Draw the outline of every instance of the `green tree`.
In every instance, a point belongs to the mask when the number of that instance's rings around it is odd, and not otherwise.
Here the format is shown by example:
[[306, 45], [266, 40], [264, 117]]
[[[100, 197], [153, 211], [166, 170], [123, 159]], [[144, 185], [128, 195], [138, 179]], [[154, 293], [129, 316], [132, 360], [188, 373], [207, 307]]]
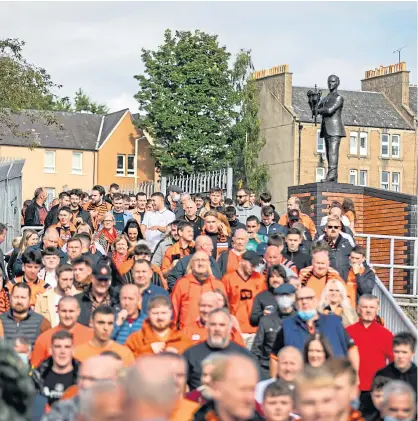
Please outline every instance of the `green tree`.
[[232, 81], [236, 95], [237, 104], [239, 111], [233, 130], [234, 146], [234, 154], [237, 159], [232, 161], [236, 179], [239, 186], [245, 185], [257, 193], [265, 191], [269, 176], [267, 163], [258, 163], [258, 156], [261, 149], [265, 144], [265, 140], [260, 134], [260, 124], [258, 115], [259, 105], [256, 82], [252, 79], [251, 75], [254, 70], [250, 50], [241, 50], [236, 57], [232, 72]]
[[99, 104], [91, 100], [89, 96], [83, 92], [81, 88], [75, 93], [74, 104], [74, 112], [85, 112], [95, 114], [106, 114], [110, 111], [107, 106], [103, 104]]
[[146, 112], [146, 117], [142, 123], [144, 127], [153, 137], [155, 143], [151, 151], [163, 172], [173, 174], [187, 174], [224, 167], [232, 160], [231, 148], [232, 146], [231, 129], [237, 115], [235, 108], [236, 97], [231, 81], [231, 72], [227, 65], [230, 56], [225, 47], [220, 46], [217, 37], [197, 30], [193, 33], [188, 31], [175, 31], [174, 36], [170, 30], [165, 30], [164, 43], [155, 51], [143, 50], [142, 58], [147, 76], [141, 75], [135, 76], [139, 83], [140, 90], [135, 96], [139, 103], [140, 109]]
[[17, 39], [0, 39], [0, 137], [6, 133], [11, 133], [15, 136], [24, 138], [28, 138], [32, 135], [30, 130], [22, 131], [13, 115], [22, 114], [33, 122], [41, 120], [46, 124], [56, 124], [57, 122], [52, 113], [48, 112], [38, 112], [33, 110], [49, 110], [54, 96], [52, 92], [55, 89], [60, 87], [53, 82], [49, 74], [44, 69], [27, 62], [22, 55], [22, 49], [25, 43]]

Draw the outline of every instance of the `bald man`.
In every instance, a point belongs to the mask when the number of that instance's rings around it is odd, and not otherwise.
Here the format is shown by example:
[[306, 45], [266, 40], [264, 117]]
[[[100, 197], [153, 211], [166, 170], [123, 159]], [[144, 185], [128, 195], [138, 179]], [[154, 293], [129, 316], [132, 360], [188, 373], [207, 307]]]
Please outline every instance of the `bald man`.
[[214, 369], [212, 373], [212, 381], [211, 385], [213, 401], [206, 404], [195, 414], [195, 419], [200, 419], [199, 413], [212, 411], [215, 419], [232, 419], [236, 421], [253, 421], [261, 419], [255, 412], [256, 403], [254, 397], [255, 388], [259, 378], [258, 370], [253, 360], [245, 356], [234, 354], [230, 354], [225, 360], [220, 362]]
[[147, 355], [139, 358], [134, 366], [129, 369], [124, 379], [123, 384], [125, 397], [124, 406], [124, 421], [131, 421], [168, 420], [175, 409], [178, 399], [178, 387], [175, 378], [172, 362], [169, 358], [164, 358], [158, 355]]
[[344, 328], [342, 324], [341, 318], [335, 315], [324, 315], [317, 312], [318, 301], [312, 288], [303, 287], [296, 292], [296, 301], [297, 315], [287, 318], [282, 321], [282, 325], [278, 333], [270, 355], [270, 360], [271, 368], [279, 351], [286, 346], [291, 345], [302, 351], [305, 343], [311, 334], [316, 333], [323, 334], [328, 340], [335, 356], [339, 357], [348, 356], [354, 368], [358, 371], [359, 363], [359, 356], [357, 347], [353, 340]]
[[185, 214], [184, 219], [189, 222], [193, 223], [194, 229], [194, 237], [195, 239], [199, 236], [202, 231], [204, 223], [203, 219], [199, 216], [197, 214], [197, 207], [194, 201], [190, 200], [187, 200], [183, 205], [184, 210]]
[[123, 346], [130, 334], [140, 330], [147, 315], [146, 312], [139, 313], [138, 306], [141, 300], [140, 291], [137, 284], [124, 284], [120, 291], [120, 303], [121, 309], [117, 316], [111, 338]]
[[224, 251], [219, 255], [218, 260], [218, 264], [220, 268], [222, 275], [224, 275], [228, 273], [235, 272], [238, 268], [242, 259], [242, 256], [245, 251], [249, 240], [249, 236], [246, 229], [238, 228], [235, 232], [232, 238], [232, 249]]
[[[99, 382], [116, 380], [118, 378], [123, 366], [122, 360], [109, 355], [104, 356], [100, 355], [89, 358], [85, 361], [79, 369], [77, 386], [69, 388], [64, 394], [61, 400], [52, 405], [50, 412], [43, 417], [41, 421], [54, 421], [75, 420], [78, 414], [80, 407], [80, 398], [78, 393], [82, 393], [91, 388]], [[64, 398], [69, 395], [73, 396], [68, 399]]]
[[[196, 238], [195, 247], [196, 252], [201, 251], [205, 252], [209, 256], [210, 264], [213, 276], [217, 279], [221, 279], [221, 273], [217, 262], [212, 256], [213, 247], [213, 243], [210, 237], [204, 235]], [[183, 257], [179, 260], [169, 275], [167, 279], [168, 283], [168, 287], [170, 291], [172, 290], [177, 281], [185, 275], [189, 263], [192, 256], [191, 255]]]

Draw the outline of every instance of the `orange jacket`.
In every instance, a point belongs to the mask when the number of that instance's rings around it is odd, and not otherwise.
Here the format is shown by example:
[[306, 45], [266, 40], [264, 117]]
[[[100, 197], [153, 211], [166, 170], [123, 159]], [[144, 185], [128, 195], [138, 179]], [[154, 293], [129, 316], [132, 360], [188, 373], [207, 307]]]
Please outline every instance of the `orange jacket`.
[[[132, 268], [134, 263], [134, 257], [123, 262], [117, 269], [120, 275], [123, 276], [127, 274]], [[158, 266], [153, 264], [152, 267], [153, 272], [158, 274], [160, 277], [163, 286], [167, 291], [168, 287], [167, 281], [163, 275], [161, 270]]]
[[235, 315], [240, 325], [241, 331], [244, 333], [254, 333], [257, 331], [257, 327], [251, 326], [249, 320], [252, 309], [255, 296], [261, 292], [267, 289], [265, 278], [261, 273], [254, 272], [246, 282], [239, 274], [238, 271], [223, 275], [222, 282], [224, 283], [231, 311], [231, 314]]
[[314, 275], [312, 270], [313, 266], [308, 267], [304, 268], [300, 271], [299, 276], [302, 286], [305, 286], [311, 288], [315, 291], [316, 298], [319, 299], [323, 290], [325, 286], [328, 281], [336, 279], [342, 282], [345, 287], [347, 285], [336, 270], [330, 267], [327, 272], [324, 276], [318, 277]]
[[[165, 252], [162, 263], [161, 268], [162, 271], [165, 271], [171, 267], [173, 261], [182, 258], [191, 254], [194, 251], [195, 244], [193, 240], [189, 245], [189, 246], [184, 249], [180, 246], [179, 242], [174, 243], [173, 245], [169, 246]], [[174, 260], [174, 256], [179, 256], [177, 257]]]
[[[182, 331], [188, 338], [192, 340], [194, 344], [200, 343], [206, 341], [208, 336], [207, 328], [201, 323], [200, 318], [193, 323], [185, 327]], [[230, 340], [243, 347], [246, 347], [242, 336], [240, 332], [233, 326], [231, 330]]]
[[179, 328], [182, 329], [186, 326], [192, 323], [200, 316], [199, 305], [200, 295], [208, 291], [213, 291], [216, 289], [220, 289], [225, 292], [225, 288], [222, 282], [211, 276], [202, 284], [197, 280], [193, 274], [186, 274], [183, 278], [179, 279], [175, 285], [171, 295], [173, 306], [173, 318], [175, 323], [179, 324]]
[[174, 348], [181, 354], [194, 343], [181, 332], [177, 330], [174, 323], [171, 324], [170, 329], [171, 329], [169, 335], [165, 338], [161, 338], [152, 328], [148, 319], [146, 319], [143, 324], [141, 330], [133, 333], [129, 336], [125, 344], [132, 352], [135, 358], [144, 354], [152, 354], [154, 353], [152, 349], [151, 344], [155, 342], [165, 342], [166, 346]]
[[[299, 212], [301, 224], [302, 223], [305, 227], [305, 228], [309, 230], [311, 234], [312, 238], [314, 238], [316, 233], [316, 228], [314, 223], [310, 217], [306, 214]], [[286, 212], [285, 214], [281, 216], [279, 220], [279, 224], [283, 226], [287, 226], [288, 222], [288, 215]]]
[[178, 402], [176, 406], [170, 416], [169, 421], [193, 421], [195, 412], [200, 408], [200, 404], [196, 402], [191, 401], [182, 397]]
[[[46, 287], [45, 289], [45, 282], [42, 280], [38, 278], [37, 281], [33, 282], [29, 282], [25, 281], [30, 288], [31, 290], [30, 305], [32, 309], [34, 309], [36, 304], [37, 296], [44, 293], [47, 289]], [[23, 276], [22, 276], [14, 278], [14, 282], [10, 281], [7, 282], [6, 286], [11, 295], [14, 284], [22, 283], [24, 280]]]
[[64, 239], [62, 235], [63, 228], [60, 222], [59, 222], [56, 224], [51, 226], [51, 228], [55, 228], [57, 230], [60, 237], [58, 241], [58, 247], [61, 248], [65, 245], [69, 238], [73, 237], [76, 234], [77, 230], [75, 226], [70, 222], [69, 228], [69, 232], [70, 236], [68, 238]]

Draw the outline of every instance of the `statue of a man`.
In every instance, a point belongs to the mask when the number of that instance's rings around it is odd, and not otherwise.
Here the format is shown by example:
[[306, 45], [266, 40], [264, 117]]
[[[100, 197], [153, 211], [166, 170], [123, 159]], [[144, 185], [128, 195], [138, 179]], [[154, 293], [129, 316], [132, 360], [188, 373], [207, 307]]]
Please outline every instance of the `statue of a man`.
[[325, 139], [326, 154], [328, 163], [328, 169], [326, 178], [322, 181], [337, 182], [338, 178], [338, 168], [339, 150], [341, 138], [346, 136], [344, 125], [342, 121], [342, 112], [344, 100], [342, 96], [338, 93], [337, 89], [340, 83], [338, 76], [334, 75], [328, 76], [328, 82], [329, 94], [323, 98], [319, 103], [317, 112], [322, 115], [322, 119], [320, 137]]

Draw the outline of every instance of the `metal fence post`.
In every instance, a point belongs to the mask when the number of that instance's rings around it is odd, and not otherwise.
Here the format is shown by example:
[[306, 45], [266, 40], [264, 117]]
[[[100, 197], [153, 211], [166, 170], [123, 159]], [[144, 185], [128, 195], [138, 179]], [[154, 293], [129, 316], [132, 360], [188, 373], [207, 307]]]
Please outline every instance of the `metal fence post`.
[[160, 191], [164, 196], [166, 195], [167, 185], [167, 177], [163, 177], [165, 176], [161, 177], [160, 190]]
[[226, 197], [228, 198], [232, 198], [233, 192], [233, 169], [229, 167], [228, 166], [227, 173], [227, 186]]
[[415, 267], [414, 266], [413, 273], [413, 295], [417, 295], [417, 288], [418, 268], [418, 240], [417, 238], [414, 242], [414, 258], [413, 263]]
[[390, 241], [390, 260], [389, 279], [389, 290], [391, 294], [393, 294], [393, 290], [394, 278], [393, 280], [394, 274], [394, 266], [393, 268], [394, 262], [394, 238], [391, 238]]

